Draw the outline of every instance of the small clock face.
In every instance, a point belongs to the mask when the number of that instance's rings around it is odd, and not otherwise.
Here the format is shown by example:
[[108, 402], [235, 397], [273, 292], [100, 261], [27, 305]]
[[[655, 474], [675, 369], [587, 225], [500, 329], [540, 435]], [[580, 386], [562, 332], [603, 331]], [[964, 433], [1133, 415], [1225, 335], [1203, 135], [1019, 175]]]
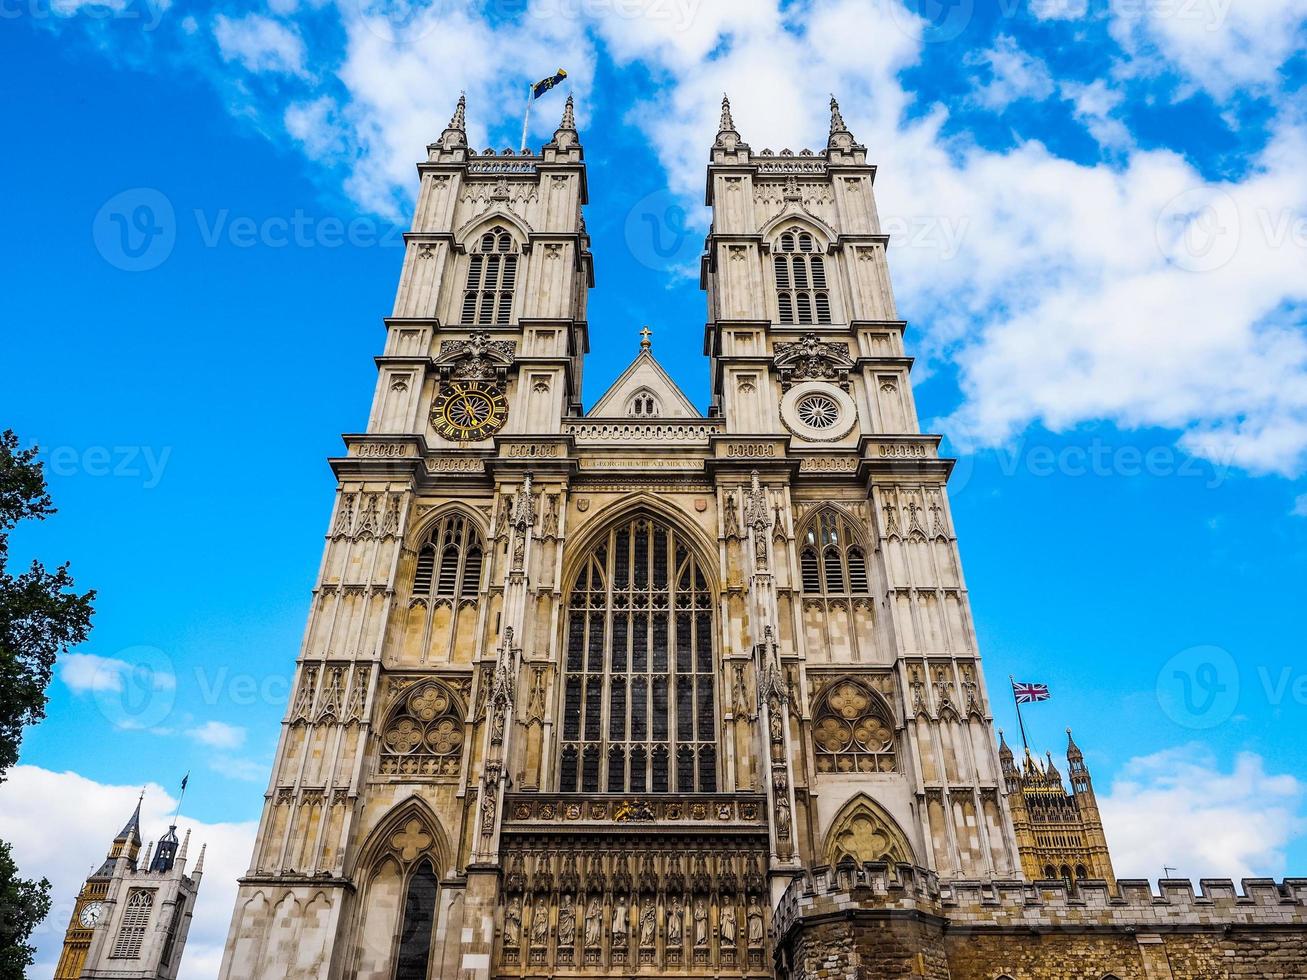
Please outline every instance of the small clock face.
[[87, 928], [91, 928], [98, 924], [104, 913], [104, 907], [102, 903], [98, 902], [92, 902], [85, 905], [80, 912], [79, 919], [81, 925]]
[[454, 441], [467, 442], [483, 440], [499, 431], [507, 420], [507, 402], [497, 385], [480, 382], [454, 382], [447, 386], [434, 401], [431, 414], [432, 425], [441, 436]]

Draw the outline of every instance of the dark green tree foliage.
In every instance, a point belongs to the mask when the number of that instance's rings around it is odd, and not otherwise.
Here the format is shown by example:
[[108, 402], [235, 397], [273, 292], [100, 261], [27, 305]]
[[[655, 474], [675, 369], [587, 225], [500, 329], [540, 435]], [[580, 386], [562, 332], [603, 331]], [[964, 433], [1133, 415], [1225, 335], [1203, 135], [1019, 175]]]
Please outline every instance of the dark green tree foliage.
[[[0, 436], [0, 783], [17, 760], [24, 727], [45, 718], [46, 694], [57, 654], [87, 639], [93, 610], [94, 591], [78, 595], [66, 563], [49, 572], [37, 559], [21, 574], [12, 575], [8, 569], [8, 534], [21, 520], [42, 520], [54, 512], [35, 448], [21, 451], [16, 434], [6, 429]], [[22, 980], [36, 952], [29, 940], [32, 932], [48, 913], [51, 904], [49, 880], [32, 881], [20, 878], [8, 844], [0, 841], [0, 980]]]

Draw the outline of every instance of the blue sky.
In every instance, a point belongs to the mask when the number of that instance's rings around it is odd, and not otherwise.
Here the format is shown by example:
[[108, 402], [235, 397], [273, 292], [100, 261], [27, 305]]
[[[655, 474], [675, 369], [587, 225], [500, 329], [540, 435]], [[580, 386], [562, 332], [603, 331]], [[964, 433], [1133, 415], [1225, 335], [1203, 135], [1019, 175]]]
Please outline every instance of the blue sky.
[[[584, 393], [589, 405], [635, 354], [641, 323], [653, 326], [655, 352], [698, 405], [708, 401], [696, 263], [705, 224], [701, 184], [722, 90], [731, 92], [738, 128], [754, 148], [824, 146], [828, 92], [881, 169], [876, 183], [924, 421], [960, 455], [952, 499], [998, 724], [1015, 729], [1005, 677], [1049, 682], [1055, 698], [1026, 715], [1036, 745], [1059, 752], [1069, 724], [1094, 768], [1121, 874], [1302, 874], [1307, 867], [1303, 814], [1307, 688], [1301, 614], [1307, 534], [1307, 193], [1303, 0], [970, 0], [714, 3], [707, 0], [508, 0], [478, 5], [270, 0], [266, 3], [8, 0], [0, 9], [0, 70], [16, 98], [4, 100], [6, 215], [0, 240], [1, 422], [45, 448], [59, 516], [15, 538], [16, 554], [64, 560], [100, 595], [94, 635], [52, 683], [49, 720], [27, 734], [21, 767], [0, 792], [0, 827], [27, 871], [50, 874], [61, 894], [41, 954], [57, 947], [72, 892], [142, 785], [158, 832], [182, 772], [193, 771], [185, 812], [210, 845], [211, 872], [184, 973], [212, 976], [230, 909], [230, 879], [245, 866], [335, 485], [324, 460], [364, 424], [419, 159], [465, 89], [474, 144], [515, 144], [527, 82], [567, 67], [589, 170], [596, 275]], [[124, 251], [118, 222], [158, 217], [148, 249]], [[556, 126], [562, 95], [537, 103], [530, 138], [539, 145]], [[84, 837], [67, 853], [51, 844], [61, 826]]]

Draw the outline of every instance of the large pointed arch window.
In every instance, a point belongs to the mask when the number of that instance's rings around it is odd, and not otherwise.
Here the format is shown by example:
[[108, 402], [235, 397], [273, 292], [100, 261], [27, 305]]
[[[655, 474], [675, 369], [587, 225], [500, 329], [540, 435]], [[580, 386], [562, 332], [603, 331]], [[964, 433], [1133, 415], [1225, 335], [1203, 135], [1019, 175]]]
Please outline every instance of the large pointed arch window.
[[478, 530], [461, 514], [450, 514], [437, 523], [419, 549], [413, 583], [413, 595], [425, 597], [473, 597], [478, 593], [484, 559], [484, 548]]
[[396, 958], [395, 980], [427, 980], [431, 954], [432, 938], [437, 910], [438, 878], [430, 862], [424, 859], [409, 880], [404, 903], [404, 914], [399, 937]]
[[562, 792], [630, 792], [671, 793], [713, 792], [717, 789], [716, 710], [714, 679], [715, 650], [712, 598], [703, 569], [679, 532], [654, 518], [638, 515], [611, 528], [580, 566], [568, 603], [562, 742], [558, 785]]
[[778, 306], [778, 319], [781, 324], [811, 325], [831, 323], [831, 307], [823, 256], [819, 252], [817, 242], [809, 232], [795, 227], [782, 233], [777, 242], [773, 257]]
[[517, 271], [518, 258], [512, 237], [504, 227], [496, 225], [484, 233], [469, 258], [468, 277], [463, 299], [462, 320], [464, 324], [505, 325], [510, 322]]
[[111, 954], [111, 958], [135, 959], [140, 957], [146, 932], [154, 905], [154, 889], [134, 889], [129, 893], [125, 909]]
[[803, 591], [809, 594], [862, 595], [868, 594], [869, 588], [866, 554], [858, 542], [859, 536], [847, 517], [835, 509], [826, 507], [808, 521], [801, 537], [800, 566]]

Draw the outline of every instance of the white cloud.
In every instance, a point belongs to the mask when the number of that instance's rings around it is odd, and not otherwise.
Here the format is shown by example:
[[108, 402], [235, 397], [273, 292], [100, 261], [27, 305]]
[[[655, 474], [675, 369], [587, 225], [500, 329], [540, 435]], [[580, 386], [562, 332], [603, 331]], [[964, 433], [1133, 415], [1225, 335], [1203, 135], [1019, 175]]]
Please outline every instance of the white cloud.
[[1297, 496], [1291, 513], [1295, 516], [1307, 517], [1307, 493]]
[[1022, 49], [1014, 38], [1004, 35], [997, 38], [993, 47], [986, 51], [973, 54], [966, 59], [969, 64], [987, 69], [988, 80], [976, 89], [974, 97], [981, 105], [994, 110], [1001, 110], [1020, 100], [1044, 101], [1054, 94], [1055, 86], [1050, 70], [1043, 60], [1032, 56]]
[[249, 759], [225, 756], [218, 756], [208, 762], [210, 769], [228, 778], [242, 782], [261, 783], [268, 779], [271, 766], [267, 763]]
[[1133, 144], [1133, 139], [1123, 121], [1112, 117], [1112, 113], [1123, 103], [1125, 97], [1122, 91], [1109, 87], [1104, 80], [1098, 79], [1088, 84], [1066, 81], [1060, 83], [1059, 92], [1062, 97], [1072, 102], [1076, 118], [1081, 122], [1100, 145], [1106, 148], [1123, 148]]
[[239, 62], [247, 71], [305, 75], [306, 50], [303, 40], [295, 30], [283, 23], [258, 14], [250, 14], [236, 20], [220, 14], [214, 20], [214, 36], [224, 60]]
[[[56, 772], [22, 764], [12, 769], [0, 792], [0, 838], [12, 843], [15, 860], [25, 877], [48, 877], [52, 884], [53, 909], [34, 937], [38, 952], [32, 976], [52, 975], [76, 895], [87, 874], [102, 861], [112, 840], [134, 808], [141, 787], [104, 785], [71, 772]], [[182, 816], [178, 832], [192, 831], [189, 862], [193, 868], [201, 844], [207, 844], [205, 867], [192, 926], [181, 964], [181, 980], [199, 980], [217, 975], [235, 898], [237, 877], [245, 872], [252, 852], [257, 823], [202, 823]], [[142, 831], [147, 840], [159, 838], [170, 822], [177, 800], [155, 784], [148, 785], [142, 809]]]
[[[135, 675], [140, 666], [121, 659], [103, 657], [92, 654], [68, 653], [58, 658], [59, 678], [74, 693], [108, 693], [123, 692], [125, 681], [140, 681]], [[170, 673], [150, 671], [148, 685], [157, 690], [175, 689], [175, 677]]]
[[1281, 66], [1301, 48], [1307, 7], [1303, 0], [1196, 0], [1188, 2], [1154, 0], [1142, 3], [1113, 3], [1111, 30], [1116, 40], [1141, 65], [1161, 59], [1183, 71], [1191, 83], [1224, 100], [1241, 87], [1275, 87]]
[[1305, 828], [1301, 809], [1305, 786], [1291, 775], [1267, 774], [1263, 758], [1250, 752], [1238, 755], [1231, 770], [1223, 769], [1204, 746], [1189, 745], [1130, 760], [1099, 802], [1118, 878], [1160, 878], [1164, 864], [1176, 868], [1179, 877], [1283, 877], [1286, 845]]
[[[1298, 474], [1307, 469], [1307, 345], [1303, 333], [1303, 247], [1290, 230], [1307, 211], [1307, 187], [1298, 177], [1307, 131], [1287, 108], [1275, 122], [1274, 138], [1236, 180], [1212, 182], [1178, 152], [1139, 148], [1117, 112], [1133, 75], [1171, 58], [1191, 71], [1219, 77], [1222, 58], [1234, 59], [1233, 85], [1263, 85], [1293, 48], [1305, 0], [1202, 0], [1198, 3], [1115, 4], [1113, 28], [1135, 60], [1118, 67], [1115, 85], [1063, 79], [1009, 36], [998, 39], [985, 57], [990, 75], [980, 97], [996, 109], [1018, 98], [1063, 98], [1109, 159], [1087, 164], [1065, 159], [1036, 141], [995, 152], [951, 132], [948, 106], [919, 103], [900, 78], [936, 37], [898, 0], [819, 0], [797, 5], [765, 0], [744, 4], [573, 4], [560, 0], [533, 0], [520, 17], [491, 19], [455, 3], [414, 4], [363, 0], [337, 6], [345, 47], [312, 63], [336, 65], [337, 92], [293, 95], [277, 113], [309, 157], [348, 168], [345, 191], [364, 208], [401, 221], [411, 206], [415, 161], [447, 120], [460, 88], [467, 88], [470, 142], [516, 143], [522, 65], [566, 65], [584, 127], [598, 44], [620, 64], [654, 79], [647, 96], [626, 113], [660, 158], [671, 190], [685, 201], [691, 220], [700, 222], [703, 169], [723, 90], [732, 92], [737, 127], [755, 148], [823, 147], [828, 92], [839, 93], [846, 118], [880, 168], [877, 194], [885, 228], [894, 235], [891, 265], [902, 312], [913, 319], [922, 376], [944, 358], [957, 364], [963, 402], [942, 423], [961, 444], [1001, 444], [1035, 423], [1063, 431], [1088, 421], [1171, 429], [1187, 451], [1260, 473]], [[300, 70], [307, 61], [299, 36], [280, 37], [276, 20], [222, 21], [230, 57], [271, 70]], [[1085, 16], [1082, 0], [1040, 0], [1032, 11], [1045, 21]], [[553, 130], [558, 101], [538, 104], [532, 117], [532, 142]]]
[[227, 749], [239, 748], [244, 742], [246, 737], [246, 731], [243, 727], [235, 726], [219, 721], [211, 720], [186, 732], [189, 737], [205, 745], [216, 748]]

